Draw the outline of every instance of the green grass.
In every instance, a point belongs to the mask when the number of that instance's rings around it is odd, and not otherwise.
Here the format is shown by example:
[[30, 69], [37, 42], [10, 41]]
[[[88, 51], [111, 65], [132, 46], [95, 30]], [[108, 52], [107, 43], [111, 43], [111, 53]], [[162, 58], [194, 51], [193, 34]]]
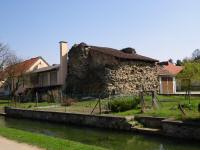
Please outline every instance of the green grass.
[[76, 142], [68, 140], [52, 137], [40, 134], [37, 134], [20, 130], [15, 129], [11, 128], [4, 127], [0, 127], [0, 135], [9, 139], [14, 140], [20, 142], [26, 143], [32, 145], [49, 150], [102, 150], [104, 149], [99, 147], [83, 144]]
[[8, 106], [8, 100], [0, 100], [0, 107]]
[[[60, 112], [70, 112], [85, 113], [89, 113], [89, 115], [97, 103], [98, 100], [96, 99], [94, 100], [82, 100], [74, 103], [70, 106], [64, 106], [58, 105], [55, 107], [47, 108], [49, 107], [39, 108], [39, 110], [44, 110]], [[107, 101], [105, 100], [101, 100], [102, 111], [106, 109], [105, 108], [107, 105]], [[95, 108], [94, 113], [99, 113], [99, 105], [97, 105], [96, 110]]]
[[[162, 117], [171, 117], [179, 119], [189, 118], [200, 118], [200, 115], [198, 111], [198, 105], [200, 102], [200, 97], [191, 97], [191, 105], [193, 106], [191, 110], [186, 108], [185, 110], [186, 114], [187, 115], [183, 117], [180, 110], [178, 108], [178, 104], [184, 104], [188, 105], [189, 103], [187, 99], [186, 101], [184, 96], [158, 96], [160, 108], [155, 110], [156, 109], [147, 109], [145, 113], [141, 113], [141, 109], [138, 107], [134, 109], [122, 112], [115, 113], [113, 112], [110, 114], [115, 115], [121, 116], [138, 115], [161, 116]], [[47, 108], [49, 107], [39, 108], [35, 107], [36, 103], [25, 103], [17, 104], [17, 107], [22, 108], [29, 109], [46, 110], [51, 111], [68, 112], [89, 113], [89, 115], [97, 102], [97, 100], [87, 100], [83, 101], [79, 101], [75, 103], [74, 103], [70, 106], [64, 107], [66, 106], [59, 106], [53, 107]], [[106, 100], [101, 100], [102, 107], [102, 111], [106, 110], [108, 100], [104, 99]], [[145, 100], [146, 106], [151, 106], [151, 97], [146, 95]], [[43, 102], [38, 104], [40, 107], [43, 106], [48, 106], [55, 105], [55, 103], [51, 103]], [[0, 107], [8, 105], [8, 103], [6, 104], [7, 101], [3, 100], [0, 100]], [[94, 112], [95, 113], [99, 113], [99, 108], [97, 104], [97, 107]], [[123, 99], [128, 98], [126, 99], [134, 98], [129, 96], [130, 97], [123, 97]]]
[[[12, 102], [9, 100], [0, 100], [0, 107], [11, 106], [15, 106], [21, 108], [32, 108], [36, 107], [36, 103], [34, 102], [28, 102], [24, 103], [20, 102], [22, 103], [16, 102], [18, 103]], [[48, 106], [55, 105], [55, 103], [41, 102], [39, 102], [38, 105], [40, 107], [44, 106]]]
[[[139, 107], [135, 109], [126, 111], [125, 112], [113, 113], [115, 115], [125, 116], [134, 115], [139, 115], [164, 117], [172, 117], [178, 119], [185, 119], [200, 118], [200, 114], [198, 111], [198, 104], [200, 104], [200, 97], [191, 97], [191, 104], [192, 108], [191, 109], [187, 108], [184, 109], [186, 114], [186, 116], [183, 116], [181, 112], [178, 108], [178, 104], [182, 104], [189, 105], [189, 101], [187, 100], [185, 100], [184, 96], [158, 96], [159, 102], [159, 109], [155, 109], [151, 108], [146, 110], [145, 113], [141, 113], [141, 109]], [[145, 96], [145, 102], [146, 106], [151, 106], [151, 97], [147, 96], [146, 98]]]

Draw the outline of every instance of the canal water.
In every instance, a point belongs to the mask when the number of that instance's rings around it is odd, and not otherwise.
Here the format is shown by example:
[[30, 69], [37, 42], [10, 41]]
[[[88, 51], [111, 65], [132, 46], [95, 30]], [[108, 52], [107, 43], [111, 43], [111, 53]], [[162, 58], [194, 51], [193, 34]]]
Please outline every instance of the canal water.
[[59, 124], [44, 122], [34, 121], [22, 119], [5, 118], [0, 116], [0, 127], [6, 127], [18, 129], [36, 133], [39, 133], [60, 138], [75, 141], [86, 144], [90, 145], [94, 145], [105, 148], [116, 150], [200, 150], [200, 144], [196, 143], [191, 143], [191, 142], [175, 140], [175, 139], [156, 137], [143, 135], [133, 134], [135, 133], [121, 132], [90, 128]]

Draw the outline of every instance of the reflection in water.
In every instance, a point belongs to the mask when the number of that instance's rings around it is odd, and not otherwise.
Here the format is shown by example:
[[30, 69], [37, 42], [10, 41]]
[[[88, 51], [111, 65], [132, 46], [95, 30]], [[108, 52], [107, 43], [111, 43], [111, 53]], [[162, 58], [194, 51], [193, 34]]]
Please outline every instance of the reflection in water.
[[161, 145], [160, 143], [160, 147], [159, 150], [165, 150], [162, 143]]
[[64, 125], [60, 124], [50, 123], [35, 121], [26, 120], [20, 119], [20, 120], [9, 118], [0, 117], [0, 127], [3, 126], [24, 130], [32, 132], [40, 133], [52, 136], [79, 142], [91, 145], [95, 145], [97, 146], [115, 150], [199, 150], [199, 145], [195, 144], [191, 145], [179, 141], [169, 140], [164, 139], [159, 137], [146, 136], [136, 135], [128, 133], [112, 131], [108, 130], [102, 130], [98, 129], [73, 126]]

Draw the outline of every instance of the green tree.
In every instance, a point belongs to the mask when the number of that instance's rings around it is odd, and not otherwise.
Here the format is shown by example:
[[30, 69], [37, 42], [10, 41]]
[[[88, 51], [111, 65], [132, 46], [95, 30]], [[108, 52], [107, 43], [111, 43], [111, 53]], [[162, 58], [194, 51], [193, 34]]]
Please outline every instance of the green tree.
[[173, 59], [170, 58], [168, 61], [171, 63], [173, 63]]
[[198, 49], [194, 50], [194, 52], [192, 54], [192, 59], [195, 60], [200, 60], [200, 50]]
[[181, 60], [177, 60], [176, 65], [177, 66], [182, 66], [182, 61]]
[[[191, 84], [192, 80], [200, 80], [200, 63], [196, 62], [187, 62], [185, 63], [184, 64], [184, 69], [177, 75], [177, 79], [180, 79], [183, 87], [184, 89], [184, 91], [185, 89], [187, 94], [188, 92], [188, 97], [190, 100]], [[190, 101], [189, 102], [190, 104]]]

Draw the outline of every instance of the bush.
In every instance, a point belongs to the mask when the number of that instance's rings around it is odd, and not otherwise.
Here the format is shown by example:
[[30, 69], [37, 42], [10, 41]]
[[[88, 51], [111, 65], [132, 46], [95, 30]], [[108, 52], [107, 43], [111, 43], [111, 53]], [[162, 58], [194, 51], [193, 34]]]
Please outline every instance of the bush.
[[193, 104], [187, 104], [185, 103], [181, 105], [182, 108], [190, 110], [195, 110], [196, 108], [197, 107]]
[[61, 104], [61, 106], [70, 106], [75, 103], [77, 102], [77, 100], [70, 98], [67, 98], [63, 99], [63, 100]]
[[108, 109], [109, 107], [111, 111], [114, 112], [121, 112], [132, 109], [137, 107], [140, 101], [139, 99], [135, 97], [136, 98], [130, 97], [128, 98], [120, 98], [112, 100], [108, 103]]

